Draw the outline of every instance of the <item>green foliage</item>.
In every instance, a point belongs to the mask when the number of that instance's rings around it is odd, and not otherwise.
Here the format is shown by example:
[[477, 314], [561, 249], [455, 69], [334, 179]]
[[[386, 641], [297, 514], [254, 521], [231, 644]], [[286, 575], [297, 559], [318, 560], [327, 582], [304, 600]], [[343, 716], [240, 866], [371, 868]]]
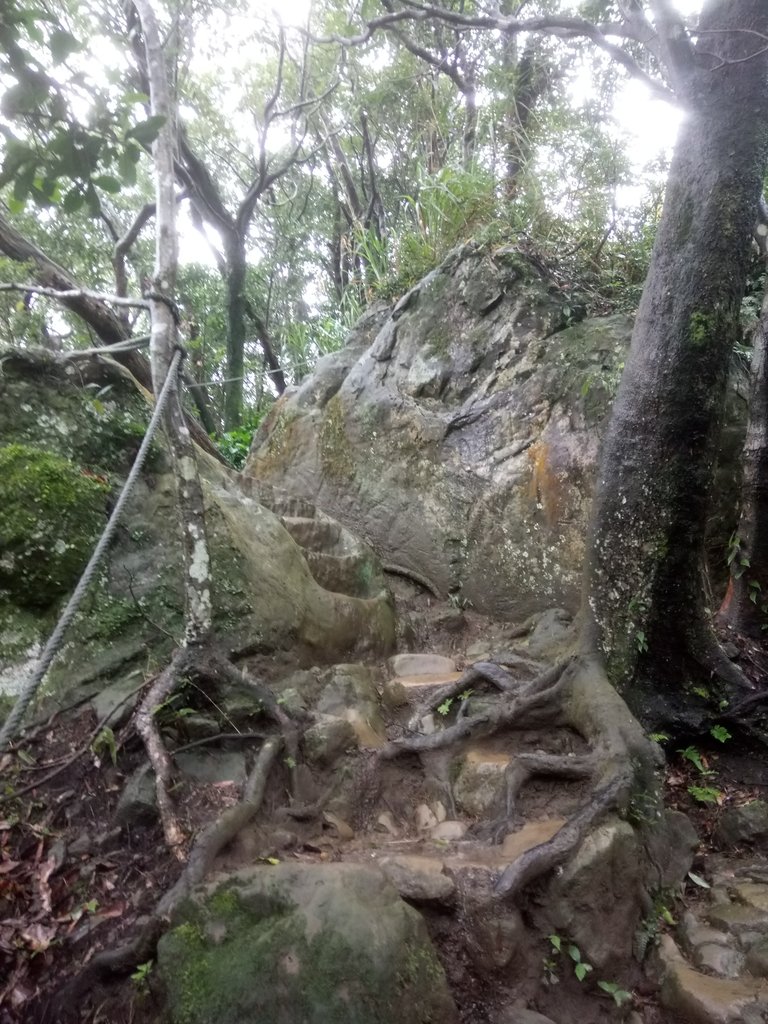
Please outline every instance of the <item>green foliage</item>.
[[247, 415], [245, 423], [241, 426], [230, 431], [225, 432], [219, 437], [213, 437], [220, 451], [231, 465], [238, 470], [242, 468], [248, 456], [253, 435], [266, 414], [266, 409], [262, 412], [251, 412]]
[[712, 737], [722, 743], [724, 743], [732, 737], [732, 735], [727, 728], [721, 725], [715, 725], [709, 730]]
[[712, 804], [719, 804], [722, 798], [722, 792], [718, 789], [713, 787], [692, 785], [688, 788], [688, 792], [694, 800], [705, 805]]
[[[0, 174], [0, 187], [10, 185], [8, 203], [12, 212], [19, 212], [30, 198], [38, 208], [59, 205], [69, 215], [84, 206], [95, 216], [101, 209], [99, 191], [114, 194], [136, 182], [136, 166], [144, 150], [156, 137], [163, 122], [161, 117], [135, 118], [135, 110], [148, 99], [131, 91], [116, 92], [98, 84], [83, 69], [90, 61], [80, 40], [62, 22], [65, 10], [54, 16], [48, 7], [33, 0], [6, 0], [0, 19], [0, 70], [9, 83], [0, 101], [0, 109], [6, 121], [0, 124], [5, 154]], [[90, 109], [86, 120], [74, 113], [86, 103]]]
[[96, 757], [101, 758], [106, 753], [109, 757], [113, 766], [117, 764], [117, 745], [115, 736], [113, 730], [108, 726], [104, 726], [99, 732], [94, 739], [91, 745], [91, 749]]
[[601, 980], [597, 984], [600, 989], [612, 997], [617, 1007], [620, 1007], [632, 999], [631, 993], [621, 988], [618, 983]]
[[[583, 960], [578, 946], [565, 940], [557, 934], [547, 936], [552, 949], [555, 953], [568, 956], [574, 965], [574, 974], [578, 981], [582, 982], [593, 969], [592, 965]], [[545, 970], [556, 979], [556, 972], [553, 968], [553, 961], [549, 957], [545, 962]], [[549, 977], [550, 983], [553, 977]]]
[[130, 979], [140, 991], [145, 991], [148, 987], [150, 976], [153, 970], [154, 964], [152, 959], [138, 965], [135, 971], [130, 975]]
[[702, 759], [702, 755], [695, 746], [690, 745], [677, 751], [682, 757], [693, 765], [703, 775], [710, 775], [714, 773], [707, 769]]

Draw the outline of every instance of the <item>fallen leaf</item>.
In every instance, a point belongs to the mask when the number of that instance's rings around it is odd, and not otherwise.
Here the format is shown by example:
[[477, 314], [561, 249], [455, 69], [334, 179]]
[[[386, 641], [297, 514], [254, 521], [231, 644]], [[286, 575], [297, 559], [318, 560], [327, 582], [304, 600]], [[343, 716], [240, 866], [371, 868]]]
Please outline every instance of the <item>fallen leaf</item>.
[[54, 926], [48, 926], [38, 923], [34, 923], [25, 928], [20, 930], [19, 935], [28, 945], [35, 952], [41, 952], [48, 948], [58, 932]]

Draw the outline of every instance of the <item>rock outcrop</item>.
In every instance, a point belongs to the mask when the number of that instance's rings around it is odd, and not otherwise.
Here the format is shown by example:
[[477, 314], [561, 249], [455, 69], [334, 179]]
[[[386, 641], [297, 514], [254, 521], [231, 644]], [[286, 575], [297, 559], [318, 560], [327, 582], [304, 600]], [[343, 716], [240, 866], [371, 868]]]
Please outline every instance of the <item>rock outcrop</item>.
[[[577, 609], [589, 504], [594, 484], [601, 428], [620, 376], [632, 326], [629, 316], [616, 315], [574, 323], [566, 295], [512, 247], [491, 251], [471, 243], [458, 250], [393, 307], [373, 306], [352, 332], [344, 349], [324, 358], [298, 391], [281, 399], [255, 438], [245, 472], [257, 483], [273, 483], [315, 503], [371, 543], [385, 565], [413, 576], [441, 596], [451, 593], [483, 612], [517, 619], [550, 607]], [[739, 430], [729, 440], [732, 455], [739, 449]]]
[[420, 914], [405, 904], [379, 871], [358, 865], [340, 863], [264, 866], [246, 869], [206, 887], [184, 906], [175, 927], [161, 939], [157, 961], [168, 991], [170, 1017], [174, 1024], [207, 1024], [214, 1019], [222, 1024], [292, 1024], [299, 1021], [312, 1024], [340, 1021], [373, 1024], [392, 1019], [404, 1024], [454, 1024], [459, 1020], [443, 971]]
[[[146, 428], [150, 406], [133, 381], [113, 363], [62, 365], [27, 353], [9, 353], [3, 358], [0, 385], [0, 455], [10, 467], [0, 487], [3, 509], [0, 520], [0, 692], [13, 693], [54, 622], [62, 599], [74, 586], [106, 521], [109, 502], [123, 480]], [[228, 651], [241, 652], [287, 649], [321, 663], [353, 650], [387, 653], [394, 641], [394, 613], [375, 555], [346, 530], [305, 503], [300, 507], [270, 491], [268, 508], [240, 489], [237, 475], [201, 453], [214, 579], [217, 636]], [[116, 703], [140, 682], [148, 666], [162, 663], [183, 631], [182, 552], [176, 519], [174, 478], [161, 439], [153, 444], [148, 464], [129, 503], [115, 542], [49, 676], [52, 682], [101, 690], [111, 681]], [[11, 514], [23, 505], [24, 516]]]

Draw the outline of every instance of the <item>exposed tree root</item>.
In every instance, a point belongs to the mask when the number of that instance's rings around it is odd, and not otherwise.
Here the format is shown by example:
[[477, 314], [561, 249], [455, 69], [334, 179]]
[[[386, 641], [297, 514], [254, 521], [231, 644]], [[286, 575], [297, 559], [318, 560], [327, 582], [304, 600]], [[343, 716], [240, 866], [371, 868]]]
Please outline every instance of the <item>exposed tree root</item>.
[[549, 776], [567, 779], [583, 779], [592, 777], [596, 767], [593, 757], [572, 757], [539, 753], [525, 753], [516, 756], [505, 769], [506, 795], [506, 808], [507, 820], [512, 821], [516, 816], [516, 803], [521, 790], [530, 779], [536, 776]]
[[614, 774], [604, 786], [593, 792], [589, 803], [573, 816], [552, 839], [525, 852], [508, 866], [501, 875], [494, 888], [495, 893], [500, 896], [513, 897], [534, 880], [563, 862], [579, 845], [593, 825], [617, 807], [623, 795], [628, 795], [632, 780], [632, 773], [628, 766], [625, 771]]
[[711, 629], [708, 627], [700, 631], [703, 635], [699, 643], [694, 645], [693, 655], [697, 663], [704, 669], [725, 684], [731, 692], [739, 693], [754, 692], [755, 686], [737, 665], [729, 659]]
[[518, 691], [507, 691], [498, 706], [476, 715], [462, 718], [452, 726], [436, 733], [403, 737], [388, 743], [380, 752], [381, 759], [391, 759], [406, 751], [417, 752], [436, 750], [477, 735], [489, 735], [514, 725], [519, 727], [530, 725], [530, 715], [535, 714], [537, 724], [544, 720], [556, 717], [559, 711], [558, 697], [561, 689], [561, 680], [569, 662], [563, 662], [527, 683], [520, 683]]
[[169, 793], [173, 768], [171, 759], [162, 740], [157, 724], [156, 711], [168, 698], [178, 684], [180, 676], [190, 664], [190, 649], [182, 648], [176, 652], [167, 668], [157, 676], [135, 714], [135, 726], [144, 743], [154, 774], [158, 809], [166, 843], [169, 849], [178, 860], [184, 858], [185, 835], [178, 822]]
[[279, 705], [272, 691], [232, 664], [218, 652], [194, 645], [177, 651], [166, 669], [157, 676], [135, 715], [135, 726], [144, 743], [154, 774], [158, 808], [166, 844], [177, 859], [183, 860], [186, 837], [177, 819], [169, 793], [173, 768], [172, 759], [163, 742], [156, 720], [157, 709], [170, 697], [177, 685], [189, 677], [220, 684], [232, 683], [251, 690], [265, 712], [279, 726], [286, 748], [291, 774], [293, 796], [298, 792], [296, 772], [298, 763], [299, 731], [296, 725]]
[[257, 813], [262, 803], [270, 771], [283, 744], [282, 737], [274, 737], [265, 741], [246, 782], [241, 802], [226, 810], [200, 833], [193, 843], [186, 865], [176, 883], [159, 901], [154, 911], [137, 936], [122, 946], [99, 953], [78, 976], [66, 985], [57, 996], [57, 1019], [66, 1020], [68, 1009], [79, 1006], [82, 998], [96, 983], [112, 977], [124, 975], [135, 969], [137, 965], [154, 957], [157, 944], [174, 910], [196, 885], [203, 881], [218, 854]]
[[513, 694], [521, 691], [532, 692], [539, 688], [545, 689], [558, 679], [567, 663], [563, 662], [539, 674], [532, 680], [524, 681], [516, 678], [502, 667], [498, 661], [475, 662], [463, 673], [459, 679], [447, 684], [430, 694], [429, 698], [418, 707], [412, 717], [412, 721], [420, 721], [423, 717], [436, 709], [447, 700], [451, 700], [481, 681], [489, 682], [503, 693]]
[[404, 752], [425, 752], [441, 750], [478, 735], [488, 736], [503, 729], [528, 727], [554, 721], [572, 728], [590, 744], [592, 752], [582, 758], [523, 752], [512, 761], [506, 772], [506, 818], [503, 822], [506, 831], [515, 818], [517, 797], [531, 777], [544, 774], [572, 779], [595, 779], [597, 783], [587, 802], [550, 840], [525, 852], [504, 870], [495, 887], [496, 895], [510, 897], [567, 859], [600, 819], [625, 807], [633, 787], [656, 794], [655, 769], [662, 759], [659, 749], [646, 738], [642, 729], [607, 678], [600, 659], [585, 652], [526, 681], [513, 680], [509, 674], [499, 675], [497, 663], [487, 672], [489, 662], [476, 664], [458, 681], [431, 698], [454, 696], [478, 677], [488, 679], [503, 692], [497, 706], [478, 714], [460, 718], [451, 726], [437, 733], [402, 737], [387, 744], [379, 753], [381, 759], [391, 759]]
[[443, 600], [445, 596], [435, 584], [425, 576], [416, 571], [400, 565], [389, 563], [383, 563], [381, 567], [383, 572], [393, 575], [397, 575], [424, 588], [438, 600]]
[[212, 679], [219, 683], [230, 683], [248, 688], [252, 691], [266, 713], [280, 729], [285, 745], [287, 756], [286, 760], [291, 774], [291, 792], [295, 799], [298, 793], [297, 769], [299, 760], [299, 730], [295, 722], [282, 708], [271, 690], [256, 680], [248, 673], [236, 667], [224, 657], [216, 652], [208, 652], [204, 659], [198, 659], [194, 668], [195, 675], [203, 679]]

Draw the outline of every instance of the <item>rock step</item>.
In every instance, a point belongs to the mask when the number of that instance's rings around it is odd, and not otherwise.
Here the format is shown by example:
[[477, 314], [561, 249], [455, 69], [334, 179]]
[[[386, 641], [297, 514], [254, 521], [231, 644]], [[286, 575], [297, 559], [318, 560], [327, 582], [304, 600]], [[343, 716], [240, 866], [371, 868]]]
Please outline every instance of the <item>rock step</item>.
[[383, 588], [383, 580], [379, 572], [366, 554], [353, 554], [336, 556], [306, 549], [304, 555], [313, 577], [324, 589], [356, 597], [368, 598], [377, 596]]
[[658, 955], [662, 975], [661, 1004], [675, 1014], [675, 1018], [696, 1024], [756, 1024], [766, 1019], [765, 1015], [768, 1010], [768, 983], [763, 979], [747, 975], [737, 978], [714, 977], [696, 970], [687, 963], [673, 939], [668, 935], [662, 935]]
[[285, 528], [297, 544], [309, 551], [327, 553], [338, 545], [342, 536], [342, 529], [339, 523], [329, 520], [282, 514], [281, 519]]
[[407, 653], [393, 656], [388, 662], [389, 668], [394, 676], [405, 677], [424, 675], [450, 674], [456, 672], [455, 662], [450, 658], [436, 654], [423, 654]]
[[397, 676], [391, 681], [394, 683], [399, 683], [412, 695], [414, 690], [428, 690], [438, 688], [442, 686], [457, 681], [463, 673], [457, 672], [450, 673], [441, 673]]
[[245, 494], [257, 501], [278, 516], [290, 516], [311, 519], [315, 517], [316, 507], [311, 501], [292, 495], [285, 491], [250, 476], [242, 475], [239, 478], [240, 487]]

